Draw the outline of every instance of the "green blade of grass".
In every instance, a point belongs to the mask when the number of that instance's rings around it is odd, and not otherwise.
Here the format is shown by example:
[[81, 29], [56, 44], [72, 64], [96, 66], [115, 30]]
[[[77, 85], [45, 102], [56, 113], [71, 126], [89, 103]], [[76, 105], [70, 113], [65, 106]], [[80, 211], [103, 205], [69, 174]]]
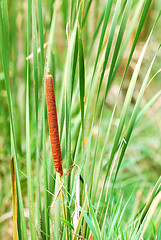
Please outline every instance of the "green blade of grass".
[[144, 7], [139, 23], [135, 37], [132, 47], [131, 51], [130, 52], [129, 59], [128, 57], [128, 62], [126, 66], [125, 73], [124, 71], [124, 76], [125, 76], [130, 62], [134, 51], [140, 35], [141, 31], [147, 15], [150, 5], [152, 0], [148, 0], [147, 2], [146, 0]]
[[[127, 22], [127, 21], [129, 17], [130, 12], [133, 1], [129, 0], [128, 0], [125, 7], [124, 13], [120, 27], [116, 43], [113, 55], [112, 60], [110, 67], [109, 75], [108, 77], [106, 89], [106, 92], [108, 92], [109, 87], [111, 84], [111, 78], [115, 65], [119, 52], [125, 31], [126, 26]], [[106, 94], [105, 97], [106, 99]]]
[[6, 57], [8, 58], [7, 61], [9, 64], [9, 60], [10, 52], [9, 54], [10, 49], [9, 38], [9, 28], [8, 15], [8, 11], [7, 2], [6, 0], [2, 0], [2, 8], [3, 22], [5, 34], [4, 32], [5, 36], [5, 40], [6, 50]]
[[58, 2], [60, 1], [56, 0], [55, 0], [54, 5], [54, 10], [53, 12], [51, 25], [49, 34], [48, 45], [47, 52], [46, 56], [47, 54], [47, 59], [49, 67], [50, 69], [51, 64], [51, 60], [52, 56], [51, 58], [52, 53], [54, 40], [55, 32], [56, 17], [58, 5]]
[[[135, 12], [135, 14], [133, 14], [133, 17], [130, 24], [130, 28], [128, 28], [126, 33], [125, 36], [123, 43], [120, 50], [120, 54], [119, 54], [117, 59], [116, 62], [115, 67], [112, 74], [110, 82], [111, 82], [110, 86], [111, 85], [113, 81], [119, 67], [122, 59], [129, 40], [131, 36], [134, 31], [135, 28], [138, 21], [138, 18], [142, 9], [143, 3], [144, 5], [144, 0], [140, 0], [142, 1], [139, 1], [135, 8], [134, 7], [133, 12]], [[138, 35], [134, 35], [138, 37], [139, 34], [140, 34], [139, 31], [138, 29], [140, 29], [140, 33], [142, 29], [143, 28], [138, 28], [137, 29]], [[143, 18], [144, 20], [145, 16], [143, 15], [142, 15], [141, 19]], [[136, 45], [136, 42], [134, 41], [133, 45]]]
[[92, 222], [89, 218], [85, 212], [84, 211], [83, 215], [86, 222], [89, 227], [89, 228], [93, 234], [93, 236], [94, 236], [96, 240], [100, 240], [99, 239], [97, 235], [97, 233], [94, 226]]
[[93, 207], [91, 203], [91, 201], [88, 194], [87, 193], [88, 199], [88, 200], [90, 212], [92, 216], [94, 223], [95, 229], [99, 240], [100, 239], [103, 237], [101, 237], [101, 233], [98, 221], [97, 221]]
[[77, 64], [78, 52], [78, 31], [77, 29], [75, 44], [73, 58], [72, 69], [72, 73], [71, 88], [71, 98], [72, 100], [74, 90], [74, 86], [76, 77], [76, 68]]
[[[112, 0], [108, 0], [106, 4], [106, 6], [104, 16], [103, 24], [101, 34], [98, 48], [96, 57], [94, 67], [92, 78], [93, 79], [96, 69], [98, 61], [102, 46], [106, 30], [110, 14], [112, 5]], [[112, 27], [111, 28], [112, 30]], [[109, 37], [110, 39], [110, 36]]]
[[119, 14], [121, 2], [121, 0], [117, 0], [116, 7], [115, 6], [115, 11], [112, 21], [110, 32], [106, 48], [104, 60], [103, 67], [101, 74], [100, 81], [99, 80], [99, 84], [96, 100], [96, 106], [97, 104], [100, 92], [101, 87], [105, 72], [106, 67], [110, 53], [110, 52], [112, 45], [114, 35], [116, 27]]
[[71, 229], [74, 230], [74, 228], [72, 224], [68, 221], [61, 218], [60, 219], [61, 221]]
[[[29, 80], [30, 72], [29, 74], [30, 68], [29, 58], [27, 61], [27, 73], [26, 92], [26, 157], [27, 171], [27, 175], [30, 179], [27, 180], [28, 187], [29, 205], [30, 225], [31, 237], [32, 239], [36, 239], [36, 232], [34, 227], [35, 219], [34, 206], [33, 187], [32, 181], [29, 180], [32, 179], [32, 170], [31, 157], [31, 153], [30, 144], [31, 146], [30, 137], [30, 114], [29, 97], [30, 99], [29, 92]], [[31, 0], [28, 0], [28, 20], [27, 39], [27, 56], [29, 56], [30, 52], [30, 45], [31, 27]]]
[[41, 206], [41, 202], [40, 185], [40, 168], [39, 155], [39, 151], [38, 147], [39, 143], [38, 138], [39, 140], [38, 125], [38, 87], [39, 89], [38, 82], [38, 66], [37, 45], [37, 26], [36, 19], [35, 4], [34, 0], [32, 0], [32, 33], [33, 51], [33, 67], [34, 73], [35, 91], [35, 108], [36, 126], [36, 150], [35, 148], [36, 156], [36, 174], [37, 182], [38, 184], [36, 197], [37, 197], [36, 201], [37, 205], [37, 212], [36, 210], [37, 218], [37, 224], [38, 228], [40, 228], [40, 224]]
[[12, 199], [13, 215], [13, 240], [16, 240], [17, 238], [17, 200], [16, 185], [15, 169], [14, 166], [14, 159], [13, 156], [10, 163], [11, 175], [11, 179], [12, 195]]
[[85, 91], [85, 74], [84, 57], [83, 45], [82, 41], [81, 30], [79, 26], [78, 29], [78, 52], [79, 68], [79, 81], [80, 97], [80, 102], [81, 114], [82, 130], [82, 141], [83, 143], [84, 135], [84, 107]]
[[39, 33], [40, 41], [40, 45], [41, 53], [40, 51], [41, 59], [41, 67], [42, 77], [44, 74], [44, 45], [43, 30], [43, 21], [42, 6], [42, 0], [38, 0], [37, 2], [38, 14], [38, 21]]
[[82, 2], [85, 2], [86, 6], [84, 16], [83, 15], [82, 27], [83, 27], [86, 21], [90, 7], [91, 7], [92, 0], [87, 1], [89, 2], [83, 0]]
[[100, 30], [100, 28], [104, 18], [105, 10], [103, 10], [102, 15], [101, 13], [100, 19], [95, 30], [94, 34], [93, 35], [92, 42], [89, 49], [87, 56], [89, 56], [88, 59], [90, 57], [91, 53], [92, 50], [97, 37]]
[[[72, 61], [73, 53], [74, 46], [76, 38], [77, 28], [78, 18], [75, 24], [74, 28], [69, 39], [68, 45], [68, 49], [66, 62], [64, 78], [65, 85], [65, 123], [66, 129], [65, 128], [65, 133], [66, 157], [66, 164], [68, 170], [71, 165], [72, 165], [71, 156], [71, 94], [72, 96], [71, 89], [71, 76], [72, 72], [70, 66]], [[67, 191], [70, 192], [70, 174], [67, 180]], [[68, 208], [67, 211], [67, 221], [70, 221], [70, 213]], [[63, 126], [62, 127], [63, 129]]]

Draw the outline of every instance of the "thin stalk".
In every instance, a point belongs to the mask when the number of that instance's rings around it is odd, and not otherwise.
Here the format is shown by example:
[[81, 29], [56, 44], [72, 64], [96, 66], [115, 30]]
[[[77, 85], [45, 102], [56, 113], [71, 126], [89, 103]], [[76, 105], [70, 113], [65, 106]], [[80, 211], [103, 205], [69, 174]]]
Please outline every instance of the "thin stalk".
[[[61, 190], [61, 194], [62, 204], [63, 212], [64, 220], [66, 220], [65, 206], [64, 203], [64, 196], [62, 191]], [[65, 225], [65, 229], [66, 239], [68, 239], [67, 227]], [[62, 184], [61, 177], [59, 173], [58, 176], [59, 174], [59, 180], [61, 186]]]

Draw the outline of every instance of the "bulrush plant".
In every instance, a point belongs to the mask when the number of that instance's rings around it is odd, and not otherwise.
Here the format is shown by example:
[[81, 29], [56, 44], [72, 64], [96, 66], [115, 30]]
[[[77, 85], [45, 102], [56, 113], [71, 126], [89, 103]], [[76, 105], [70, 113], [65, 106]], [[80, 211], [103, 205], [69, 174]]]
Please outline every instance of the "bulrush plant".
[[[161, 115], [159, 110], [154, 114], [155, 109], [161, 104], [152, 105], [160, 98], [161, 90], [155, 87], [160, 70], [159, 52], [160, 40], [160, 28], [159, 21], [161, 5], [160, 0], [52, 0], [48, 1], [40, 0], [17, 1], [0, 0], [0, 51], [1, 55], [0, 66], [0, 139], [0, 163], [5, 166], [0, 167], [0, 174], [3, 178], [0, 182], [0, 200], [2, 212], [0, 218], [0, 239], [63, 240], [81, 239], [88, 240], [120, 240], [161, 239], [161, 214], [159, 210], [161, 195], [160, 158], [161, 154], [159, 130]], [[8, 161], [13, 155], [11, 173], [8, 168]], [[13, 212], [13, 233], [11, 235], [10, 218]], [[11, 207], [11, 197], [13, 201], [13, 211]], [[47, 72], [46, 68], [50, 69], [51, 75]], [[50, 142], [48, 148], [48, 140], [50, 136]], [[47, 67], [44, 65], [47, 58]], [[11, 187], [9, 180], [11, 174]], [[151, 89], [152, 79], [154, 84]]]
[[46, 99], [47, 108], [47, 112], [49, 128], [50, 138], [52, 154], [53, 161], [55, 169], [60, 175], [61, 176], [63, 175], [62, 162], [62, 156], [60, 144], [58, 126], [57, 114], [55, 98], [54, 85], [53, 79], [52, 75], [47, 75], [45, 78]]

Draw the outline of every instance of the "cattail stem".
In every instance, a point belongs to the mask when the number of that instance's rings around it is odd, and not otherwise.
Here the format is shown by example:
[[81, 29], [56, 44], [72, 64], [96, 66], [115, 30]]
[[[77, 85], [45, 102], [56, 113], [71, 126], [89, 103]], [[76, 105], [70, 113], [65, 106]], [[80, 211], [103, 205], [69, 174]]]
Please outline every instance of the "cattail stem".
[[63, 175], [62, 162], [62, 157], [60, 145], [59, 135], [58, 126], [57, 115], [55, 97], [54, 86], [53, 79], [52, 75], [47, 75], [45, 79], [46, 96], [47, 108], [48, 119], [50, 138], [51, 146], [53, 161], [55, 169], [60, 175], [61, 176]]
[[[63, 212], [64, 220], [66, 220], [65, 206], [64, 203], [64, 196], [62, 190], [61, 191], [62, 204]], [[67, 228], [65, 225], [65, 228], [66, 240], [68, 236], [67, 233]], [[62, 185], [61, 177], [59, 173], [59, 177], [60, 185]]]

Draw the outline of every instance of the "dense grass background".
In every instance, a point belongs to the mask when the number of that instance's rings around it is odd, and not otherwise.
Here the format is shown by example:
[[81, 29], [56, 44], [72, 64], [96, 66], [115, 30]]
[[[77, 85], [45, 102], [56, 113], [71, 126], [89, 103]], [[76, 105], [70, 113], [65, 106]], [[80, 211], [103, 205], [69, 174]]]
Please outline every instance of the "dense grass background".
[[[161, 2], [157, 0], [119, 0], [115, 1], [91, 0], [82, 1], [78, 0], [22, 1], [11, 1], [1, 0], [0, 5], [0, 49], [1, 53], [0, 70], [0, 190], [0, 238], [13, 239], [76, 239], [80, 236], [85, 239], [110, 239], [161, 239], [161, 177], [161, 147], [160, 68], [161, 56], [159, 48], [160, 44], [160, 17]], [[54, 79], [62, 154], [64, 175], [61, 180], [64, 184], [57, 200], [52, 205], [60, 185], [60, 180], [55, 171], [52, 160], [47, 118], [44, 85], [44, 77], [47, 72], [48, 68]], [[65, 180], [65, 174], [73, 164], [73, 168]], [[65, 217], [63, 213], [62, 203], [65, 209]], [[10, 160], [14, 156], [14, 163]], [[11, 209], [14, 201], [14, 210]]]

